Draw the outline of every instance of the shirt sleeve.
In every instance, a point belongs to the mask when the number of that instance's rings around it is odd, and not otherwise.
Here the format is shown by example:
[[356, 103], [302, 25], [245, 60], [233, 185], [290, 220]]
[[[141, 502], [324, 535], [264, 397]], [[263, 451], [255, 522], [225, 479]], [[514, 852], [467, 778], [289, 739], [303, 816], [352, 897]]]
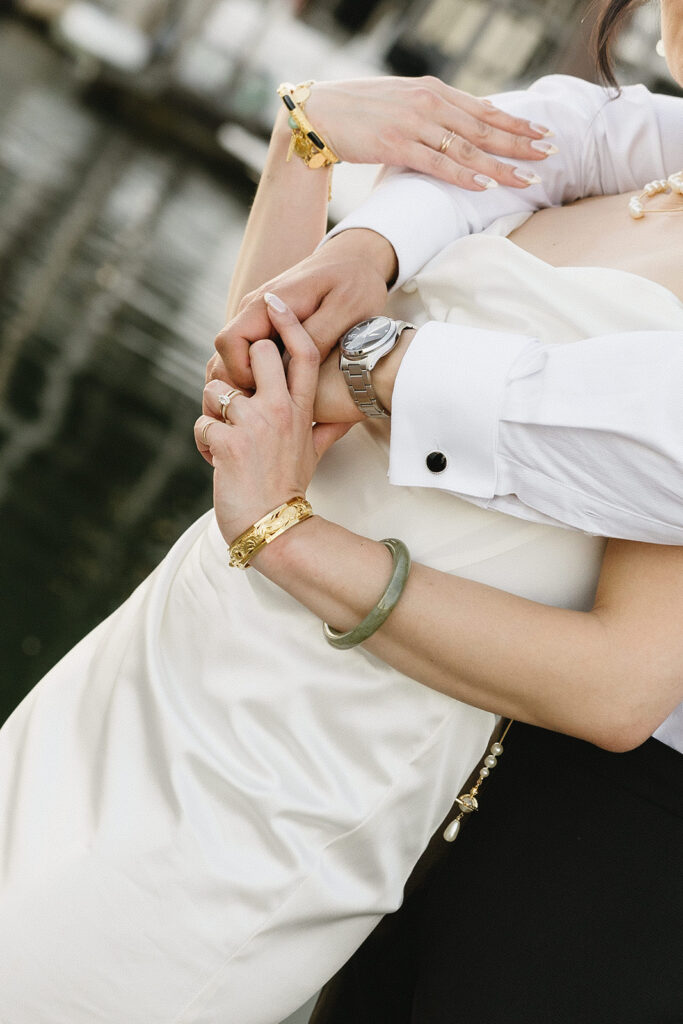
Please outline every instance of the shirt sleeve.
[[446, 489], [476, 504], [535, 521], [570, 527], [597, 535], [666, 544], [683, 545], [683, 331], [627, 332], [548, 346], [530, 337], [431, 321], [417, 332], [399, 368], [393, 395], [389, 477], [393, 484]]
[[385, 172], [371, 196], [353, 213], [341, 221], [327, 237], [353, 227], [370, 228], [387, 238], [395, 249], [399, 267], [396, 288], [416, 273], [425, 263], [455, 239], [481, 231], [502, 216], [564, 204], [585, 196], [629, 191], [656, 177], [663, 177], [683, 165], [682, 99], [652, 94], [643, 86], [626, 87], [619, 94], [576, 78], [557, 75], [541, 79], [529, 89], [492, 97], [493, 101], [512, 114], [553, 127], [559, 153], [543, 161], [528, 164], [543, 177], [542, 183], [522, 190], [503, 187], [473, 193], [421, 174], [394, 169]]

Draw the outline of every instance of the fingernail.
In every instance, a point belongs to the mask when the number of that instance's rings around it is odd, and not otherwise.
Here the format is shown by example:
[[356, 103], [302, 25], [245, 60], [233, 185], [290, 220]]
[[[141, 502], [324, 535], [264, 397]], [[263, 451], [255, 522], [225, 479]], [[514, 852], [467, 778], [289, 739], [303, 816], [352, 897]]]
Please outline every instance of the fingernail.
[[538, 151], [543, 153], [547, 156], [553, 155], [559, 153], [558, 147], [552, 143], [541, 140], [536, 140], [531, 142], [531, 147]]
[[491, 178], [482, 174], [476, 174], [473, 179], [475, 183], [485, 189], [492, 189], [498, 187], [498, 182]]
[[287, 309], [286, 304], [277, 296], [273, 293], [268, 292], [264, 294], [264, 299], [267, 305], [271, 306], [276, 312], [284, 313]]
[[493, 102], [485, 98], [481, 100], [483, 104], [492, 109], [498, 109]]
[[530, 123], [529, 125], [532, 130], [546, 137], [554, 137], [554, 133], [551, 129], [537, 123]]
[[533, 185], [542, 183], [541, 177], [537, 174], [533, 172], [525, 171], [519, 168], [515, 168], [513, 173], [516, 178], [528, 185]]

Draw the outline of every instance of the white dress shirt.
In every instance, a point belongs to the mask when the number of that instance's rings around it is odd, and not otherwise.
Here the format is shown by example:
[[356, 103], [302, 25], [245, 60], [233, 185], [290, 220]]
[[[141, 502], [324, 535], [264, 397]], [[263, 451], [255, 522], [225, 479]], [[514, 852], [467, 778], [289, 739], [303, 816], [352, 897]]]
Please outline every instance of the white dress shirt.
[[[391, 482], [448, 489], [475, 503], [535, 521], [557, 523], [600, 535], [683, 545], [683, 334], [682, 330], [620, 331], [563, 345], [544, 345], [532, 335], [476, 330], [450, 323], [431, 322], [419, 330], [397, 377], [397, 392], [409, 374], [411, 401], [395, 407], [392, 430]], [[412, 172], [388, 172], [366, 202], [336, 227], [333, 233], [353, 227], [372, 228], [393, 244], [400, 265], [396, 287], [407, 284], [420, 267], [455, 239], [481, 231], [507, 215], [527, 213], [592, 195], [624, 193], [683, 168], [683, 99], [650, 94], [643, 86], [626, 87], [619, 96], [578, 79], [551, 75], [525, 91], [494, 98], [508, 112], [553, 126], [560, 152], [543, 164], [543, 183], [522, 191], [503, 187], [476, 194]], [[429, 460], [435, 419], [448, 403], [458, 410], [458, 430], [449, 435], [447, 463]], [[663, 299], [678, 301], [662, 287]]]

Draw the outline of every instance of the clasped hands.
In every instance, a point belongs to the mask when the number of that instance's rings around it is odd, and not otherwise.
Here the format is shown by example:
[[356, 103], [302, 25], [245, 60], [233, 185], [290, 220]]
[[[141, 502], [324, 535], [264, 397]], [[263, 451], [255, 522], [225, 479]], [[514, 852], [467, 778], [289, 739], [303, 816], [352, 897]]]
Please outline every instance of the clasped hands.
[[[304, 495], [323, 452], [364, 417], [353, 401], [339, 367], [337, 340], [350, 326], [381, 311], [387, 300], [387, 282], [395, 258], [390, 244], [374, 232], [357, 229], [337, 236], [305, 262], [246, 298], [237, 317], [221, 331], [216, 341], [217, 354], [208, 363], [202, 415], [195, 424], [195, 439], [200, 453], [214, 467], [214, 503], [221, 531], [228, 543], [261, 516], [296, 495]], [[390, 409], [394, 378], [414, 332], [405, 331], [395, 349], [381, 361], [373, 375], [380, 399]], [[237, 387], [243, 393], [232, 397], [224, 419], [219, 397]], [[362, 259], [357, 257], [359, 238], [344, 238], [362, 232], [366, 236]], [[283, 359], [274, 341], [280, 337], [286, 351]]]

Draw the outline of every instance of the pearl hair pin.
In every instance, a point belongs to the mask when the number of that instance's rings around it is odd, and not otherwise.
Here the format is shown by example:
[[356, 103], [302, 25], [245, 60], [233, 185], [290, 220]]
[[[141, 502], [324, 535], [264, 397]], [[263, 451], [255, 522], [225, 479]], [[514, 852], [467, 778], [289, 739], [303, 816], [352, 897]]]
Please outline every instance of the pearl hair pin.
[[503, 742], [514, 720], [510, 720], [499, 740], [491, 745], [489, 754], [484, 757], [477, 780], [469, 792], [458, 797], [455, 804], [461, 809], [456, 818], [451, 821], [444, 831], [443, 838], [450, 843], [454, 842], [460, 832], [461, 824], [465, 816], [479, 809], [477, 796], [484, 781], [490, 774], [491, 770], [497, 766], [498, 759], [503, 753]]
[[630, 216], [635, 220], [641, 219], [648, 213], [670, 214], [683, 212], [683, 205], [673, 210], [651, 209], [645, 210], [645, 203], [654, 196], [660, 194], [677, 194], [683, 196], [683, 170], [671, 175], [666, 179], [657, 179], [645, 185], [641, 194], [630, 199], [628, 205]]

